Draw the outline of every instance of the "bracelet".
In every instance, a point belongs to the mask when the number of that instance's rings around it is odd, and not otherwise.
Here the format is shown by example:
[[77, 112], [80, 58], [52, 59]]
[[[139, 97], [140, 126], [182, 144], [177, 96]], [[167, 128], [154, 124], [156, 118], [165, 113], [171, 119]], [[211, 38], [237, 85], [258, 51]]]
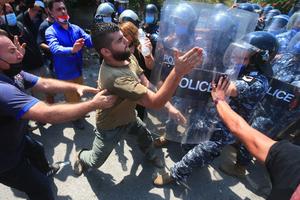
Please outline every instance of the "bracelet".
[[220, 101], [225, 101], [223, 99], [217, 98], [214, 100], [215, 107], [219, 102]]

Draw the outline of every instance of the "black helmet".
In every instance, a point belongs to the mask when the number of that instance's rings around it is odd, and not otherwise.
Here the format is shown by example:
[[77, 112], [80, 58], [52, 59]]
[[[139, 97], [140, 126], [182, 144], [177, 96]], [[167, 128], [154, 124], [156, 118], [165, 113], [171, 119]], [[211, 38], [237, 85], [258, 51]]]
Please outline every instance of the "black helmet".
[[146, 13], [150, 13], [157, 14], [158, 12], [158, 11], [157, 7], [153, 4], [148, 4], [146, 7], [145, 11]]
[[266, 5], [263, 9], [263, 15], [265, 16], [269, 11], [273, 9], [274, 8], [270, 5]]
[[265, 71], [266, 70], [261, 68], [266, 64], [269, 64], [273, 59], [277, 53], [278, 51], [279, 45], [277, 40], [275, 36], [274, 36], [270, 33], [263, 31], [256, 31], [258, 32], [253, 32], [249, 33], [242, 38], [242, 41], [247, 43], [255, 47], [253, 50], [256, 52], [253, 55], [250, 59], [250, 61], [249, 65], [257, 68], [261, 70], [261, 71]]
[[273, 9], [269, 11], [268, 14], [280, 15], [281, 13], [281, 11], [277, 9]]
[[261, 13], [262, 12], [262, 8], [259, 4], [255, 3], [252, 4], [252, 5], [255, 12], [257, 13]]
[[238, 8], [244, 10], [251, 12], [254, 12], [254, 8], [253, 8], [252, 4], [248, 3], [242, 3], [238, 5]]
[[110, 3], [106, 2], [107, 3], [103, 3], [98, 6], [94, 19], [97, 22], [112, 22], [115, 14], [114, 6], [113, 8]]
[[153, 4], [148, 4], [145, 9], [145, 23], [148, 24], [155, 24], [157, 22], [158, 18], [158, 11], [157, 7]]
[[[170, 16], [169, 16], [173, 23], [174, 24], [178, 24], [178, 22], [180, 22], [179, 24], [184, 24], [185, 28], [187, 28], [189, 32], [194, 32], [198, 19], [197, 13], [195, 11], [193, 7], [189, 4], [184, 2], [177, 5], [171, 13]], [[178, 26], [180, 31], [180, 28], [183, 28], [176, 25], [177, 29], [178, 28]]]
[[129, 21], [133, 23], [136, 27], [140, 27], [139, 26], [140, 21], [138, 16], [133, 10], [127, 9], [126, 10], [125, 9], [119, 17], [119, 22], [121, 23]]
[[[243, 66], [241, 69], [237, 68], [240, 76], [245, 72], [254, 70], [258, 70], [268, 75], [272, 75], [272, 70], [270, 66], [270, 61], [274, 58], [277, 53], [279, 45], [275, 36], [270, 33], [263, 31], [258, 31], [249, 33], [239, 40], [230, 44], [231, 45], [227, 48], [223, 58], [223, 62], [225, 66], [230, 66], [234, 65], [235, 67], [239, 67]], [[234, 74], [238, 71], [233, 70]]]

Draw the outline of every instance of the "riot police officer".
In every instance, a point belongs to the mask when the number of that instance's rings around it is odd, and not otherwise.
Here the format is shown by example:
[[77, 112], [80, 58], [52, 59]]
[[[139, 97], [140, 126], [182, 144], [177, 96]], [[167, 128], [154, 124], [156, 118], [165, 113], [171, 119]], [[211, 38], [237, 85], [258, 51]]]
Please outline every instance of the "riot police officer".
[[[263, 98], [267, 91], [269, 86], [267, 78], [264, 74], [269, 70], [269, 64], [276, 54], [278, 49], [278, 44], [276, 38], [270, 33], [259, 31], [261, 32], [252, 32], [243, 37], [240, 41], [231, 44], [227, 49], [224, 56], [224, 64], [232, 66], [233, 71], [238, 71], [239, 75], [238, 80], [232, 83], [229, 88], [228, 93], [231, 97], [231, 107], [239, 113], [244, 119], [249, 121], [252, 112], [258, 102]], [[217, 128], [212, 135], [211, 139], [200, 143], [193, 147], [179, 162], [175, 163], [171, 170], [171, 174], [160, 175], [154, 180], [154, 184], [159, 185], [163, 185], [175, 181], [184, 181], [191, 173], [193, 167], [201, 167], [212, 162], [219, 155], [222, 148], [233, 141], [233, 137], [223, 123], [221, 122], [217, 124]], [[226, 172], [235, 172], [238, 170], [239, 174], [245, 173], [245, 169], [236, 165], [224, 168]]]
[[[239, 102], [234, 103], [235, 99], [234, 98], [232, 103], [237, 105], [237, 110], [248, 122], [252, 121], [253, 117], [253, 110], [258, 107], [263, 98], [268, 95], [269, 85], [267, 77], [271, 76], [273, 74], [270, 63], [275, 56], [278, 50], [278, 43], [276, 39], [272, 34], [266, 32], [260, 31], [262, 32], [254, 32], [247, 35], [244, 39], [256, 48], [260, 49], [259, 53], [253, 55], [247, 68], [241, 67], [244, 68], [240, 73], [245, 73], [244, 70], [250, 70], [250, 75], [257, 72], [261, 76], [260, 80], [264, 80], [264, 90], [260, 90], [259, 96], [256, 96], [252, 90], [252, 94], [253, 95], [249, 94], [248, 99], [244, 99], [242, 103], [246, 106], [245, 102], [252, 102], [251, 110], [244, 109], [244, 111], [240, 110]], [[226, 163], [222, 164], [220, 168], [225, 173], [233, 176], [242, 177], [245, 175], [245, 171], [247, 166], [253, 158], [243, 145], [240, 145], [237, 154], [237, 161], [234, 165]], [[261, 130], [256, 125], [255, 127], [252, 122], [252, 126], [257, 129]]]
[[115, 22], [115, 11], [113, 5], [110, 3], [107, 2], [100, 4], [97, 9], [96, 13], [94, 17], [94, 21], [97, 22], [102, 22], [106, 23], [111, 22]]
[[283, 135], [279, 136], [279, 134], [292, 124], [296, 122], [298, 118], [300, 110], [299, 106], [300, 76], [300, 43], [299, 45], [300, 37], [300, 33], [298, 33], [291, 41], [288, 46], [287, 51], [279, 56], [273, 60], [272, 65], [273, 75], [270, 79], [270, 88], [267, 95], [261, 102], [255, 112], [253, 118], [252, 126], [257, 129], [266, 133], [270, 138], [276, 139], [280, 137], [284, 137]]
[[237, 8], [240, 9], [251, 12], [254, 12], [254, 6], [253, 8], [252, 4], [248, 3], [243, 3], [239, 4]]
[[289, 16], [287, 15], [282, 14], [280, 15], [274, 16], [269, 24], [265, 27], [265, 31], [272, 33], [275, 36], [279, 34], [284, 33], [286, 31], [286, 27], [289, 20]]
[[133, 10], [127, 9], [123, 11], [119, 17], [119, 23], [121, 23], [129, 21], [133, 23], [137, 28], [139, 28], [140, 20], [138, 16]]
[[289, 43], [294, 36], [300, 31], [300, 13], [294, 13], [289, 20], [288, 24], [287, 25], [287, 32], [285, 32], [276, 36], [276, 37], [278, 41], [280, 46], [279, 51], [279, 53], [283, 53], [285, 52], [287, 48]]
[[148, 4], [145, 9], [145, 15], [143, 29], [145, 33], [149, 35], [149, 38], [153, 47], [153, 54], [154, 56], [154, 52], [156, 45], [156, 44], [158, 37], [158, 28], [159, 30], [158, 21], [158, 13], [159, 15], [158, 8], [153, 4]]
[[127, 9], [128, 9], [129, 5], [129, 0], [117, 0], [116, 2], [115, 0], [116, 9], [117, 7], [117, 13], [119, 17], [123, 12], [124, 11]]

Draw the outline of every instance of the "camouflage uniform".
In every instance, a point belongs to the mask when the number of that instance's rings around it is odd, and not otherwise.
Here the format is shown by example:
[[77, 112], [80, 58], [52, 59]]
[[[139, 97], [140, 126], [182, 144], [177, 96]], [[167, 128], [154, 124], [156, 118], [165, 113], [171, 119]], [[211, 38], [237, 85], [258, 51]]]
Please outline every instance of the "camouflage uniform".
[[[265, 100], [259, 103], [257, 111], [254, 113], [254, 117], [252, 124], [251, 124], [253, 128], [257, 129], [262, 132], [267, 134], [269, 137], [274, 138], [280, 132], [286, 128], [286, 126], [296, 120], [297, 114], [299, 114], [298, 102], [292, 101], [288, 109]], [[273, 78], [284, 82], [292, 85], [299, 88], [300, 72], [300, 67], [299, 58], [290, 53], [285, 53], [278, 58], [274, 60], [272, 64], [273, 74]], [[295, 91], [295, 96], [298, 93]]]
[[299, 31], [295, 30], [296, 29], [292, 29], [288, 31], [278, 35], [276, 37], [278, 41], [279, 45], [279, 49], [278, 53], [282, 53], [286, 52], [286, 51], [288, 47], [289, 43], [291, 40]]
[[[206, 164], [211, 163], [215, 158], [219, 156], [223, 146], [224, 146], [233, 142], [234, 138], [226, 127], [222, 122], [219, 122], [216, 127], [216, 131], [214, 131], [209, 141], [205, 141], [200, 143], [196, 145], [191, 149], [188, 152], [184, 157], [171, 168], [171, 173], [172, 177], [179, 181], [184, 180], [190, 175], [193, 167], [202, 167]], [[249, 120], [252, 112], [258, 102], [263, 98], [266, 93], [269, 86], [268, 81], [266, 77], [257, 72], [252, 72], [247, 75], [249, 76], [244, 76], [236, 81], [235, 84], [238, 92], [238, 96], [233, 98], [230, 103], [231, 107], [242, 116], [245, 120]], [[243, 153], [243, 149], [241, 149], [241, 154]]]

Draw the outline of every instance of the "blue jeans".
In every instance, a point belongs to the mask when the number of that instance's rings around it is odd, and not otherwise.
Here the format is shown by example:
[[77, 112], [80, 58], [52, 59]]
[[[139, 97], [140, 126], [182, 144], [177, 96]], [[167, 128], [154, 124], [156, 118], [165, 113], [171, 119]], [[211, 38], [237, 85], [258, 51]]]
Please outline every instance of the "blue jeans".
[[26, 193], [28, 196], [30, 200], [54, 200], [54, 195], [51, 186], [50, 179], [38, 170], [33, 166], [30, 163], [27, 159], [23, 158], [15, 168], [11, 169], [10, 170], [0, 174], [0, 183], [2, 183], [10, 187], [15, 188]]

